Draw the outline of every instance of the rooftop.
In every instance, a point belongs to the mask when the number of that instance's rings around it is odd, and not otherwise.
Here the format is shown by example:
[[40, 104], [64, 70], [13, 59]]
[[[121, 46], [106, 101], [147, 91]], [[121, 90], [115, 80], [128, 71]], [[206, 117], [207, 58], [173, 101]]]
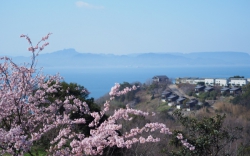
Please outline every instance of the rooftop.
[[225, 87], [220, 90], [222, 91], [226, 91], [231, 89], [229, 88]]
[[177, 99], [177, 103], [178, 102], [182, 101], [186, 99], [185, 97], [180, 97]]
[[152, 78], [169, 78], [165, 75], [157, 75]]
[[173, 94], [169, 96], [168, 99], [170, 99], [178, 97], [178, 95]]
[[246, 78], [230, 78], [230, 80], [246, 80]]
[[206, 87], [204, 86], [198, 85], [194, 88], [196, 89], [200, 89]]
[[231, 88], [230, 91], [234, 91], [239, 90], [242, 88], [238, 88], [234, 87], [235, 88]]

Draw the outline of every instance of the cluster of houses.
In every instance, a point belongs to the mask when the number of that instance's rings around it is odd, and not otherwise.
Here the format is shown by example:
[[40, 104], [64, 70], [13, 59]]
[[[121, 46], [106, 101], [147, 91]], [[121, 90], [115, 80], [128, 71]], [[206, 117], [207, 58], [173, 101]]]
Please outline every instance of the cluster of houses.
[[[176, 78], [175, 80], [175, 84], [179, 84], [184, 83], [194, 84], [196, 85], [200, 83], [204, 83], [207, 86], [239, 86], [243, 86], [249, 83], [250, 83], [250, 78], [233, 78], [235, 77], [227, 78], [208, 78], [190, 77], [184, 77], [182, 78]], [[153, 82], [165, 82], [170, 79], [167, 76], [163, 75], [157, 75], [159, 76], [155, 76], [152, 78]]]
[[[237, 95], [241, 93], [242, 93], [241, 86], [243, 86], [249, 83], [250, 83], [250, 78], [237, 78], [233, 77], [229, 78], [208, 78], [190, 77], [186, 77], [182, 78], [177, 78], [175, 82], [177, 84], [185, 83], [194, 84], [198, 86], [195, 87], [195, 91], [198, 95], [201, 92], [210, 92], [214, 90], [213, 86], [219, 86], [224, 87], [220, 89], [222, 95], [224, 93], [228, 93], [231, 95]], [[199, 85], [196, 84], [201, 84], [202, 83], [205, 85]]]
[[[241, 87], [237, 86], [232, 86], [231, 88], [227, 87], [224, 87], [220, 89], [221, 94], [225, 93], [229, 93], [231, 95], [237, 95], [242, 93], [242, 91]], [[213, 86], [208, 86], [198, 85], [195, 87], [195, 91], [197, 95], [201, 92], [210, 92], [214, 90]]]
[[243, 86], [249, 83], [250, 83], [250, 78], [207, 78], [191, 77], [185, 77], [183, 78], [176, 78], [175, 83], [178, 84], [184, 83], [195, 84], [203, 83], [207, 86], [216, 86], [214, 85], [221, 86]]
[[[201, 105], [204, 104], [200, 102], [196, 99], [195, 98], [191, 99], [185, 98], [187, 97], [180, 96], [170, 91], [163, 91], [161, 95], [161, 101], [164, 102], [168, 102], [168, 106], [175, 107], [178, 109], [185, 109], [188, 111], [195, 109], [196, 104], [197, 105]], [[237, 95], [242, 93], [242, 91], [240, 87], [234, 87], [230, 88], [224, 87], [222, 88], [221, 89], [221, 94], [226, 93], [233, 95]], [[206, 86], [198, 85], [195, 87], [195, 91], [197, 95], [202, 92], [210, 92], [214, 90], [215, 89], [211, 86]], [[184, 102], [186, 100], [185, 104], [184, 106]]]
[[[243, 86], [249, 83], [250, 83], [250, 78], [209, 78], [189, 77], [186, 77], [182, 78], [176, 78], [175, 82], [176, 84], [187, 83], [197, 85], [195, 88], [195, 91], [197, 95], [202, 92], [210, 92], [214, 90], [214, 86], [219, 86], [223, 87], [220, 90], [221, 94], [226, 93], [233, 95], [236, 95], [242, 93], [241, 86]], [[191, 99], [187, 99], [186, 97], [180, 96], [170, 91], [163, 91], [161, 97], [161, 101], [164, 102], [168, 102], [169, 107], [170, 106], [175, 107], [178, 109], [185, 109], [189, 111], [194, 109], [196, 105], [201, 105], [203, 104], [196, 99], [195, 98]], [[158, 75], [160, 76], [155, 76], [152, 78], [153, 82], [165, 82], [170, 79], [166, 76], [164, 75]], [[184, 106], [184, 102], [185, 100], [185, 104]]]
[[[163, 102], [168, 102], [168, 106], [176, 106], [177, 109], [181, 109], [184, 108], [184, 101], [188, 99], [186, 97], [178, 96], [177, 94], [173, 93], [170, 91], [164, 91], [163, 93], [162, 91], [161, 100]], [[185, 105], [185, 109], [186, 107], [187, 111], [189, 111], [193, 109], [194, 109], [197, 104], [200, 104], [197, 99], [192, 99], [188, 101], [187, 101]]]

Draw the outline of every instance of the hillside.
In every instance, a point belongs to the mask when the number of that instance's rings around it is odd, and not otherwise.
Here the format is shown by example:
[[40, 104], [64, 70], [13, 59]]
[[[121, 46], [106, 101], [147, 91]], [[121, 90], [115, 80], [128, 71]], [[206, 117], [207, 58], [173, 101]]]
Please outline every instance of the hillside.
[[[224, 149], [233, 153], [241, 153], [241, 155], [249, 155], [250, 135], [249, 136], [250, 126], [250, 109], [245, 106], [247, 102], [249, 107], [249, 101], [245, 101], [249, 98], [250, 88], [250, 84], [242, 88], [245, 92], [239, 96], [232, 96], [220, 94], [219, 88], [215, 88], [214, 92], [211, 92], [211, 96], [203, 96], [206, 94], [192, 95], [187, 95], [187, 93], [194, 90], [194, 85], [188, 84], [179, 85], [179, 86], [172, 84], [162, 84], [152, 83], [150, 84], [141, 84], [141, 86], [138, 90], [134, 92], [134, 99], [130, 100], [118, 97], [113, 101], [111, 103], [109, 114], [111, 115], [113, 111], [122, 108], [124, 108], [126, 104], [135, 109], [142, 110], [148, 112], [154, 112], [157, 114], [153, 117], [143, 118], [136, 118], [132, 120], [133, 124], [122, 123], [126, 128], [132, 126], [137, 126], [144, 123], [155, 122], [165, 123], [171, 130], [177, 130], [174, 132], [184, 131], [189, 135], [191, 131], [196, 134], [194, 138], [195, 140], [201, 138], [208, 139], [207, 136], [216, 135], [219, 130], [222, 135], [223, 134], [226, 140], [231, 136], [234, 136], [237, 141], [227, 146], [225, 144], [221, 146]], [[167, 90], [184, 97], [190, 98], [188, 99], [196, 98], [204, 102], [204, 104], [189, 111], [185, 108], [180, 110], [181, 117], [179, 119], [176, 115], [177, 106], [169, 106], [167, 102], [162, 102], [162, 93]], [[103, 102], [110, 97], [107, 95], [95, 101], [102, 106]], [[220, 127], [218, 131], [213, 130], [218, 126], [218, 122]], [[215, 100], [209, 100], [214, 96]], [[159, 143], [164, 145], [164, 142]], [[229, 143], [230, 139], [226, 142]], [[173, 149], [171, 146], [169, 149]], [[156, 147], [154, 150], [158, 150]]]
[[[188, 114], [193, 114], [191, 113], [207, 115], [209, 116], [214, 115], [218, 112], [223, 112], [227, 114], [239, 117], [243, 117], [250, 120], [249, 112], [250, 115], [250, 110], [242, 108], [245, 106], [237, 105], [237, 101], [240, 105], [239, 98], [248, 103], [245, 99], [249, 99], [249, 90], [247, 93], [246, 91], [240, 96], [224, 96], [220, 94], [220, 88], [215, 88], [215, 90], [211, 93], [210, 98], [207, 94], [204, 98], [203, 94], [193, 96], [187, 95], [194, 91], [194, 85], [185, 84], [177, 86], [178, 85], [172, 84], [157, 85], [153, 83], [149, 85], [144, 84], [140, 84], [142, 85], [138, 91], [134, 92], [134, 99], [130, 100], [126, 100], [126, 98], [122, 100], [118, 97], [115, 101], [112, 101], [112, 109], [117, 109], [120, 107], [124, 107], [128, 104], [130, 107], [141, 110], [149, 112], [154, 112], [158, 114], [162, 115], [162, 113], [166, 113], [170, 114], [175, 110], [177, 110], [176, 106], [169, 106], [167, 102], [162, 102], [162, 92], [166, 91], [170, 91], [174, 94], [178, 95], [181, 97], [185, 97], [187, 98], [186, 102], [192, 99], [198, 99], [202, 104], [198, 107], [196, 107], [192, 110], [188, 112], [186, 108], [181, 109], [183, 113]], [[105, 101], [110, 97], [107, 95], [96, 100], [97, 103], [101, 105]], [[216, 100], [210, 100], [211, 98]], [[250, 87], [248, 84], [248, 88]], [[208, 113], [204, 113], [204, 111]], [[245, 90], [247, 89], [242, 88]]]

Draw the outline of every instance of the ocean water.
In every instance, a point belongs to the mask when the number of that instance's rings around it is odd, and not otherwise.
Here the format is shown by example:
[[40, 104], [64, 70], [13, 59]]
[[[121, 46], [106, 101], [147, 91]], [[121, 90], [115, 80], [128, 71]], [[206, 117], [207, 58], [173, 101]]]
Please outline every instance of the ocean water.
[[232, 76], [238, 75], [243, 76], [246, 78], [250, 78], [250, 66], [242, 66], [240, 67], [177, 67], [155, 68], [73, 68], [75, 69], [69, 68], [46, 68], [43, 70], [45, 74], [55, 74], [59, 72], [66, 82], [73, 82], [82, 85], [87, 88], [90, 92], [90, 96], [96, 99], [100, 97], [109, 92], [111, 87], [116, 83], [131, 82], [129, 83], [135, 82], [139, 82], [144, 83], [152, 79], [153, 76], [158, 75], [165, 75], [170, 78], [174, 79], [178, 77], [189, 77], [212, 78], [228, 78]]

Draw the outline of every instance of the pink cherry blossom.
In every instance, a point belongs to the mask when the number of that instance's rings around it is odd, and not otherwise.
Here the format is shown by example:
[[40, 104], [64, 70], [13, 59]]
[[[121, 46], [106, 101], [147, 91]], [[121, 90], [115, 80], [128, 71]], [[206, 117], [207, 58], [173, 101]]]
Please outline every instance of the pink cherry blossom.
[[[44, 37], [33, 47], [31, 40], [27, 35], [20, 35], [26, 39], [30, 46], [27, 50], [32, 52], [31, 64], [18, 65], [13, 62], [9, 57], [0, 57], [0, 106], [0, 155], [8, 154], [13, 155], [24, 155], [25, 152], [29, 152], [34, 142], [39, 141], [43, 135], [55, 129], [59, 131], [50, 143], [48, 154], [57, 156], [66, 155], [102, 155], [103, 151], [106, 147], [131, 148], [134, 144], [151, 142], [152, 143], [160, 141], [160, 138], [156, 138], [150, 133], [157, 131], [163, 134], [173, 135], [170, 130], [165, 124], [156, 122], [154, 123], [148, 123], [141, 127], [132, 128], [122, 134], [117, 133], [122, 130], [123, 125], [119, 124], [118, 120], [124, 120], [130, 123], [132, 119], [131, 115], [147, 117], [150, 113], [130, 108], [128, 105], [124, 108], [116, 109], [104, 122], [99, 122], [109, 109], [110, 105], [110, 101], [105, 101], [103, 110], [99, 112], [91, 112], [87, 103], [71, 95], [63, 97], [64, 99], [49, 100], [48, 95], [58, 92], [61, 88], [60, 83], [62, 79], [60, 75], [46, 76], [39, 73], [35, 73], [36, 69], [34, 64], [38, 53], [46, 47], [50, 43], [46, 42], [39, 46], [41, 42], [46, 41], [52, 33], [49, 33]], [[93, 121], [86, 126], [91, 126], [90, 135], [86, 136], [80, 132], [76, 133], [73, 128], [75, 125], [87, 123], [85, 118], [79, 118], [74, 120], [70, 119], [70, 115], [76, 111], [84, 115], [89, 115], [93, 117]], [[109, 93], [111, 101], [116, 96], [120, 96], [138, 88], [140, 86], [127, 87], [120, 91], [120, 84], [116, 83]], [[184, 146], [190, 150], [195, 150], [195, 147], [183, 139], [183, 135], [179, 133], [177, 136], [181, 141]], [[61, 114], [58, 111], [61, 106], [64, 110]], [[68, 142], [70, 147], [64, 147]], [[89, 93], [86, 89], [81, 92]], [[156, 114], [152, 112], [152, 117]], [[149, 134], [146, 136], [141, 134]]]
[[180, 140], [184, 139], [183, 138], [182, 134], [180, 133], [178, 133], [177, 138]]

